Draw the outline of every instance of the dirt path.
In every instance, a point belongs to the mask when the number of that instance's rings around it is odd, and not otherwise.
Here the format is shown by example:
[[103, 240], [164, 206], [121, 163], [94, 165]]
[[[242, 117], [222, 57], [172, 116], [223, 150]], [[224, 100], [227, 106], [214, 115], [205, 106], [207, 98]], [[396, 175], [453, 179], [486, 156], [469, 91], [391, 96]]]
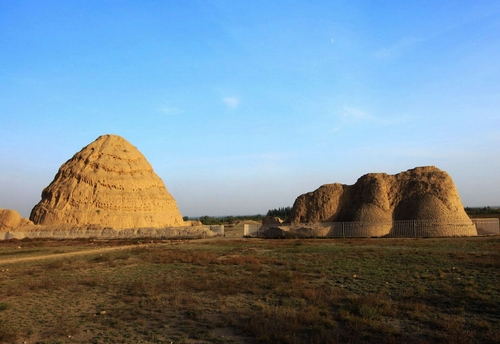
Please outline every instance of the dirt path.
[[[64, 253], [50, 254], [44, 254], [36, 256], [9, 258], [0, 257], [0, 266], [17, 263], [52, 259], [56, 259], [95, 254], [101, 254], [103, 253], [140, 247], [137, 245], [125, 245], [123, 246], [117, 246], [96, 248], [85, 250]], [[242, 226], [228, 229], [224, 237], [201, 239], [194, 239], [190, 242], [214, 242], [220, 240], [227, 240], [244, 239]], [[174, 244], [178, 244], [181, 242], [177, 242]]]
[[[124, 250], [140, 247], [142, 246], [135, 244], [133, 245], [129, 245], [95, 248], [65, 253], [43, 254], [35, 256], [10, 258], [0, 257], [0, 266], [22, 262], [64, 258], [94, 254], [100, 254], [113, 251]], [[185, 241], [183, 240], [174, 241], [170, 243], [156, 243], [153, 245], [176, 245], [192, 243], [196, 243], [215, 242], [219, 240], [224, 240], [244, 239], [243, 236], [238, 234], [234, 235], [232, 234], [225, 237], [221, 237], [201, 239], [193, 239]], [[149, 244], [143, 244], [146, 246]]]
[[42, 260], [51, 259], [55, 259], [64, 258], [94, 254], [100, 254], [112, 251], [124, 250], [139, 247], [136, 245], [127, 245], [123, 246], [118, 246], [99, 248], [86, 250], [82, 251], [78, 251], [63, 253], [42, 255], [38, 256], [23, 257], [9, 258], [5, 259], [0, 256], [0, 266], [8, 264], [23, 262]]

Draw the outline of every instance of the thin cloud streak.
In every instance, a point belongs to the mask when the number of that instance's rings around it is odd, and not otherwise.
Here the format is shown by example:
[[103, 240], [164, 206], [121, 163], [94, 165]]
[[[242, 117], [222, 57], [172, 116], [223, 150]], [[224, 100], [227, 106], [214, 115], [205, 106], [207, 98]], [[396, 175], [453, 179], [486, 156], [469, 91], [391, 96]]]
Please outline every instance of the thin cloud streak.
[[219, 156], [213, 156], [197, 158], [192, 160], [184, 158], [182, 161], [179, 161], [179, 164], [184, 165], [188, 164], [209, 165], [226, 165], [241, 164], [242, 166], [255, 165], [267, 163], [278, 163], [289, 158], [289, 154], [285, 153], [263, 152], [264, 153], [247, 154], [241, 155]]
[[228, 109], [235, 109], [239, 106], [240, 102], [239, 98], [234, 96], [230, 97], [226, 97], [222, 99], [223, 103], [225, 104]]
[[348, 106], [344, 106], [342, 111], [340, 115], [335, 117], [338, 119], [339, 123], [334, 127], [333, 131], [336, 132], [346, 127], [357, 125], [370, 124], [374, 124], [382, 126], [399, 125], [408, 122], [408, 116], [401, 116], [391, 119], [373, 115], [356, 107]]
[[169, 116], [178, 115], [182, 113], [182, 110], [176, 107], [172, 107], [163, 105], [159, 107], [158, 106], [158, 110], [164, 114]]
[[397, 59], [401, 57], [405, 53], [416, 45], [424, 41], [424, 39], [420, 38], [412, 37], [408, 37], [399, 40], [390, 46], [378, 50], [373, 53], [374, 57], [378, 59], [387, 60]]

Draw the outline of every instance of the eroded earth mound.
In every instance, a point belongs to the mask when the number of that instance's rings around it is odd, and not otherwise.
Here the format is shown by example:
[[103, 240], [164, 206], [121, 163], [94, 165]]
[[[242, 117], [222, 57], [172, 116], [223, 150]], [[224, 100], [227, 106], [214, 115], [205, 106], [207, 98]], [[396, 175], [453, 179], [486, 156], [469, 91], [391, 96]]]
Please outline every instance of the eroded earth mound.
[[142, 153], [122, 137], [115, 135], [103, 135], [88, 145], [61, 166], [53, 181], [42, 191], [42, 199], [32, 210], [30, 218], [36, 225], [57, 225], [61, 224], [84, 225], [93, 224], [116, 229], [133, 228], [158, 228], [185, 225], [175, 201]]
[[17, 211], [9, 209], [0, 209], [0, 231], [8, 231], [21, 226], [26, 226], [33, 225], [33, 222], [26, 218], [22, 218], [20, 214]]
[[302, 195], [297, 198], [292, 208], [291, 219], [292, 224], [305, 223], [332, 222], [362, 222], [372, 224], [389, 224], [385, 226], [377, 226], [376, 236], [386, 235], [397, 230], [391, 226], [392, 221], [413, 220], [426, 220], [436, 226], [436, 236], [447, 235], [454, 235], [453, 230], [454, 226], [443, 226], [451, 224], [463, 224], [465, 229], [461, 229], [461, 235], [477, 235], [475, 228], [465, 211], [454, 183], [448, 173], [432, 166], [419, 167], [393, 175], [382, 173], [371, 173], [360, 177], [354, 185], [345, 185], [337, 183], [323, 185], [316, 190]]

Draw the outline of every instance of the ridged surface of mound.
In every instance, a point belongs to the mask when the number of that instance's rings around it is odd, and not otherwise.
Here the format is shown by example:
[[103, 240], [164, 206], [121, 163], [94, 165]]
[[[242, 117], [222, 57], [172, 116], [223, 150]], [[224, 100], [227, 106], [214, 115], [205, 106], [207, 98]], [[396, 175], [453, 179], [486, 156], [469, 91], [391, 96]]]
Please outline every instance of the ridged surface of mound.
[[22, 218], [20, 214], [16, 211], [9, 209], [0, 209], [0, 231], [8, 231], [21, 226], [34, 225], [31, 221], [26, 218]]
[[[471, 227], [467, 231], [468, 235], [476, 235], [475, 229], [471, 221], [465, 212], [457, 190], [451, 177], [446, 172], [432, 166], [427, 167], [419, 167], [393, 175], [382, 173], [371, 173], [360, 177], [354, 185], [328, 184], [322, 186], [316, 190], [302, 195], [297, 198], [292, 208], [291, 223], [344, 222], [361, 222], [375, 224], [389, 224], [386, 226], [378, 226], [374, 236], [381, 236], [393, 231], [391, 222], [410, 220], [428, 221], [434, 224], [463, 224]], [[439, 235], [455, 235], [445, 231]]]
[[130, 228], [158, 228], [170, 226], [182, 226], [184, 223], [175, 201], [142, 153], [122, 137], [115, 135], [103, 135], [77, 153], [69, 160], [61, 166], [53, 181], [42, 191], [42, 199], [32, 210], [30, 218], [35, 224], [48, 225], [68, 224], [83, 225], [95, 224], [119, 229]]

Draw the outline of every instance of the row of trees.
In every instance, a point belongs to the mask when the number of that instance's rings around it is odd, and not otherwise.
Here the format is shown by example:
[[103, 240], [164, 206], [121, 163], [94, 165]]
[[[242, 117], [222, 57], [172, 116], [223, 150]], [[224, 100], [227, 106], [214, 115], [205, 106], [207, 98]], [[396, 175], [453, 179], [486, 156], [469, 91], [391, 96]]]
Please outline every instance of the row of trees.
[[280, 208], [268, 210], [267, 215], [268, 216], [278, 217], [284, 220], [287, 220], [291, 215], [291, 207], [284, 207]]
[[[246, 220], [258, 221], [258, 222], [262, 221], [263, 215], [259, 214], [254, 215], [250, 215], [230, 216], [210, 216], [206, 215], [196, 218], [191, 218], [191, 220], [199, 220], [202, 224], [207, 225], [215, 225], [230, 224], [234, 224]], [[190, 219], [185, 215], [184, 220], [186, 221]]]
[[[264, 215], [260, 214], [255, 215], [224, 216], [209, 216], [205, 215], [198, 218], [191, 218], [193, 220], [199, 220], [202, 224], [207, 225], [234, 224], [245, 220], [249, 220], [261, 222]], [[465, 207], [466, 214], [500, 214], [500, 207], [491, 207]], [[282, 207], [268, 210], [266, 216], [278, 217], [284, 220], [290, 219], [291, 213], [291, 207]], [[184, 220], [186, 221], [190, 219], [190, 218], [184, 215]]]
[[465, 207], [465, 212], [468, 214], [500, 214], [500, 207], [492, 207], [486, 206], [488, 207]]
[[[199, 220], [202, 224], [207, 225], [235, 224], [242, 221], [248, 220], [260, 222], [263, 219], [264, 215], [260, 214], [250, 215], [226, 216], [210, 216], [206, 215], [199, 217], [195, 217], [189, 218], [188, 216], [184, 216], [183, 219], [184, 221], [193, 220]], [[281, 207], [283, 208], [272, 209], [268, 210], [266, 216], [280, 217], [281, 219], [285, 220], [289, 218], [291, 214], [291, 207]]]

